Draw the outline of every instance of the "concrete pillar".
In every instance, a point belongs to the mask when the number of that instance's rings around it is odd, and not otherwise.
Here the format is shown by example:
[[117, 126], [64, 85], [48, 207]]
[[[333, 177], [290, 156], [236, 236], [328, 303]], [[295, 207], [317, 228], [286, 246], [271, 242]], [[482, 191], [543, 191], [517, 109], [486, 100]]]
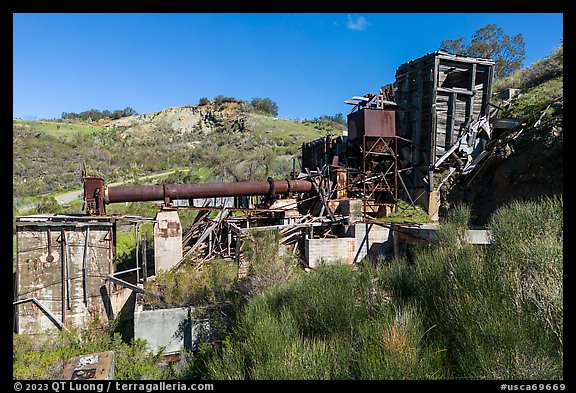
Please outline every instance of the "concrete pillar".
[[439, 219], [440, 197], [440, 192], [441, 191], [438, 190], [431, 192], [428, 195], [428, 205], [427, 210], [429, 217], [431, 221], [438, 221]]
[[340, 203], [341, 214], [344, 216], [349, 216], [349, 223], [352, 224], [362, 221], [363, 217], [363, 201], [360, 199], [349, 199], [343, 200]]
[[182, 249], [182, 227], [176, 210], [163, 209], [156, 214], [156, 222], [154, 225], [154, 241], [155, 263], [155, 271], [164, 270], [169, 270], [182, 259], [183, 252]]

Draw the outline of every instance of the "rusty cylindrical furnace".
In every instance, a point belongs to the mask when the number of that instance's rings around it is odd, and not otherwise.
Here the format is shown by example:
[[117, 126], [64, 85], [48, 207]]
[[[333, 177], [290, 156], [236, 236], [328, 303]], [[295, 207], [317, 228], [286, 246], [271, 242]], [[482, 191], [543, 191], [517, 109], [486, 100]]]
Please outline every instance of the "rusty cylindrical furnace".
[[105, 204], [125, 202], [152, 201], [163, 201], [168, 204], [171, 200], [180, 199], [210, 198], [225, 197], [268, 195], [273, 196], [277, 194], [288, 195], [312, 191], [312, 183], [306, 180], [274, 180], [270, 178], [266, 181], [248, 181], [231, 183], [173, 184], [107, 187], [101, 177], [84, 177], [84, 194], [87, 215], [105, 215]]

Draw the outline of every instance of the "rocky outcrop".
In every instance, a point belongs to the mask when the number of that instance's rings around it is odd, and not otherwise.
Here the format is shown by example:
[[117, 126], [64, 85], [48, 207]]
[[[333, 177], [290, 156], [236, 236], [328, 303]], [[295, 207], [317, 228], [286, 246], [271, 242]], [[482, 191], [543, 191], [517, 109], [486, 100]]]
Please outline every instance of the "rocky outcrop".
[[537, 200], [543, 197], [553, 197], [563, 194], [563, 148], [562, 113], [560, 112], [546, 124], [540, 127], [529, 126], [521, 133], [516, 132], [496, 143], [490, 153], [489, 157], [471, 176], [461, 179], [460, 183], [451, 192], [449, 198], [452, 203], [459, 202], [465, 202], [471, 206], [474, 224], [485, 225], [491, 214], [499, 207], [513, 200]]
[[122, 118], [111, 122], [104, 127], [108, 129], [112, 129], [125, 128], [123, 132], [128, 133], [133, 133], [140, 136], [144, 136], [149, 133], [154, 132], [173, 132], [181, 134], [193, 132], [195, 133], [208, 134], [220, 127], [224, 126], [228, 128], [243, 130], [246, 123], [246, 117], [240, 105], [233, 105], [223, 108], [216, 108], [212, 105], [205, 105], [201, 106], [193, 106], [171, 107], [157, 112], [153, 112]]

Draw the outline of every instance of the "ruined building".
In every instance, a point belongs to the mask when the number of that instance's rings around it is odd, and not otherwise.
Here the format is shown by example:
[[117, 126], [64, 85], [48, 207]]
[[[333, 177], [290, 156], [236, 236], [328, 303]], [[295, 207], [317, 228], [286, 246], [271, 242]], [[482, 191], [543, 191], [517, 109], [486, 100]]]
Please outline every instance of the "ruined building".
[[[398, 199], [423, 205], [432, 220], [437, 221], [441, 186], [453, 176], [470, 171], [483, 157], [483, 149], [491, 134], [488, 105], [492, 90], [494, 61], [457, 56], [442, 52], [435, 52], [402, 65], [397, 69], [395, 82], [381, 88], [377, 94], [370, 93], [345, 101], [353, 106], [347, 117], [349, 129], [342, 135], [326, 137], [303, 144], [299, 171], [293, 171], [287, 179], [215, 184], [171, 184], [118, 187], [107, 186], [101, 177], [84, 177], [84, 200], [87, 214], [80, 216], [28, 216], [17, 219], [17, 267], [14, 306], [14, 330], [24, 335], [86, 325], [95, 320], [104, 323], [118, 315], [134, 319], [134, 335], [176, 352], [186, 344], [172, 332], [190, 318], [190, 309], [144, 311], [137, 300], [148, 274], [143, 254], [136, 266], [119, 270], [116, 258], [116, 226], [154, 222], [154, 271], [175, 269], [203, 244], [202, 258], [218, 256], [235, 260], [241, 276], [250, 272], [242, 253], [242, 238], [253, 228], [280, 231], [282, 251], [296, 254], [305, 268], [313, 268], [322, 262], [356, 263], [367, 257], [394, 257], [400, 255], [404, 243], [434, 240], [434, 224], [394, 224], [381, 219], [396, 212]], [[130, 201], [157, 201], [162, 204], [156, 218], [108, 216], [106, 204]], [[178, 216], [178, 209], [198, 209], [197, 219], [190, 228], [182, 228]], [[206, 328], [206, 321], [189, 322], [188, 347]], [[470, 242], [489, 243], [486, 232], [470, 230]], [[218, 211], [218, 217], [209, 219], [210, 211]]]

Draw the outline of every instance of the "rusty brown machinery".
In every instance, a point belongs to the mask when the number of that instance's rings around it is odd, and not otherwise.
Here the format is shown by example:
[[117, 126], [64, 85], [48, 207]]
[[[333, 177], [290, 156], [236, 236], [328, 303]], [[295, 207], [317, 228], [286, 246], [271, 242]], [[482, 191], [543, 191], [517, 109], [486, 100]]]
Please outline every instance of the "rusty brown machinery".
[[290, 195], [312, 191], [313, 186], [311, 182], [306, 180], [274, 180], [270, 178], [266, 181], [248, 181], [228, 183], [188, 184], [172, 184], [129, 186], [120, 186], [112, 187], [106, 186], [103, 177], [84, 177], [84, 190], [85, 212], [90, 215], [106, 215], [105, 205], [111, 203], [150, 201], [163, 201], [167, 206], [172, 201], [178, 199], [213, 198], [221, 197], [260, 196]]

